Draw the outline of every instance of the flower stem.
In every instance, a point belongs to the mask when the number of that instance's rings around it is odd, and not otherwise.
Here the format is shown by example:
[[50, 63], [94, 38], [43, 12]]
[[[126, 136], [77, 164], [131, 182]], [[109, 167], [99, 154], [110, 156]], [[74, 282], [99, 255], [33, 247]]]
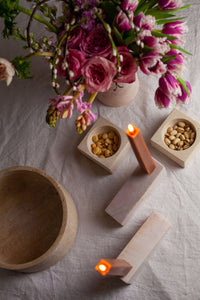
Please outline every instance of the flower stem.
[[84, 84], [82, 84], [74, 95], [70, 102], [72, 103], [79, 95], [81, 91], [83, 91], [86, 87], [86, 85]]
[[[45, 19], [35, 14], [34, 14], [33, 18], [41, 23], [42, 23], [48, 27], [52, 32], [57, 33], [57, 28]], [[18, 10], [30, 16], [32, 15], [32, 11], [25, 8], [21, 6], [18, 6]]]
[[73, 89], [73, 87], [71, 85], [66, 91], [64, 94], [64, 96], [66, 96], [70, 94]]
[[[96, 15], [98, 19], [99, 19], [107, 33], [111, 43], [111, 45], [114, 50], [116, 54], [117, 62], [117, 69], [119, 69], [120, 65], [119, 54], [117, 48], [113, 39], [111, 33], [110, 25], [104, 22], [104, 21], [98, 12], [96, 12]], [[118, 70], [118, 75], [120, 75], [120, 73]]]
[[38, 56], [43, 56], [52, 57], [55, 55], [51, 52], [36, 52], [32, 53], [22, 58], [21, 60], [24, 61], [28, 60], [33, 57]]
[[94, 92], [96, 93], [91, 94], [90, 99], [89, 97], [88, 103], [93, 103], [93, 100], [94, 102], [96, 95], [97, 97], [98, 92]]

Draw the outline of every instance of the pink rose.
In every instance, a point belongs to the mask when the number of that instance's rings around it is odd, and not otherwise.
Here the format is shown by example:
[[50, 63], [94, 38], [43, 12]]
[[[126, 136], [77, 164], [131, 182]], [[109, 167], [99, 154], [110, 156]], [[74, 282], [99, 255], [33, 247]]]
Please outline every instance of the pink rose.
[[86, 86], [87, 89], [89, 93], [101, 92], [105, 92], [106, 91], [111, 87], [112, 81], [116, 73], [116, 68], [114, 64], [104, 57], [96, 56], [89, 59], [87, 59], [82, 69], [82, 74], [85, 80]]
[[79, 26], [75, 28], [71, 31], [70, 36], [70, 38], [68, 42], [68, 48], [79, 48], [80, 46], [81, 41], [84, 39], [85, 35], [85, 31]]
[[[131, 83], [135, 81], [135, 75], [138, 69], [138, 67], [134, 58], [130, 53], [127, 47], [126, 46], [122, 46], [117, 48], [119, 55], [123, 56], [122, 57], [122, 61], [120, 63], [121, 70], [120, 72], [120, 76], [115, 79], [114, 81], [116, 82], [127, 83]], [[117, 61], [116, 57], [113, 57], [110, 59], [116, 63], [117, 63]]]
[[90, 57], [98, 55], [100, 56], [107, 57], [109, 56], [112, 50], [111, 43], [107, 34], [103, 27], [94, 27], [88, 34], [84, 39], [82, 39], [81, 45], [81, 49], [83, 53], [86, 57]]
[[3, 58], [0, 58], [0, 80], [6, 80], [7, 86], [10, 84], [15, 73], [15, 70], [12, 64], [7, 60]]
[[70, 77], [72, 78], [70, 79], [76, 79], [81, 76], [81, 69], [83, 64], [85, 60], [85, 56], [78, 50], [74, 49], [69, 49], [69, 54], [67, 56], [67, 61], [69, 65], [69, 70], [73, 72], [74, 75]]
[[67, 70], [64, 70], [62, 66], [63, 64], [63, 57], [60, 56], [59, 58], [59, 62], [57, 65], [57, 72], [58, 76], [62, 76], [66, 77], [68, 71], [72, 71], [73, 73], [71, 77], [69, 78], [74, 79], [76, 79], [80, 77], [81, 75], [81, 69], [85, 59], [84, 55], [78, 50], [76, 49], [69, 49], [68, 51], [69, 53], [66, 58], [67, 58], [68, 68]]

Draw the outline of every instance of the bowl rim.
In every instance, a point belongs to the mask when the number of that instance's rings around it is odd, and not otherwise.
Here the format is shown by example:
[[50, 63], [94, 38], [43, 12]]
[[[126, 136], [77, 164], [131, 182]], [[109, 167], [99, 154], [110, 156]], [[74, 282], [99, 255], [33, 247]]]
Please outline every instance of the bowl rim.
[[0, 171], [0, 177], [5, 174], [8, 173], [22, 171], [27, 171], [36, 173], [48, 180], [54, 187], [58, 193], [62, 206], [62, 222], [58, 234], [56, 238], [47, 251], [46, 251], [40, 256], [33, 260], [29, 261], [25, 263], [14, 264], [6, 263], [0, 261], [0, 268], [3, 268], [13, 270], [19, 270], [28, 268], [36, 265], [44, 261], [49, 258], [49, 254], [50, 256], [58, 246], [64, 234], [68, 218], [68, 211], [64, 193], [61, 186], [60, 185], [53, 177], [42, 170], [34, 167], [28, 166], [13, 166], [15, 167], [11, 167], [1, 170]]

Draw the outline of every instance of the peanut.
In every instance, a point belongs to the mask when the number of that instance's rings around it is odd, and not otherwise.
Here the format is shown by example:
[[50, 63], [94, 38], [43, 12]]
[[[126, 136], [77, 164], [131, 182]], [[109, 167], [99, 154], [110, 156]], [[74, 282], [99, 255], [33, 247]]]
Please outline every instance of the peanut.
[[119, 147], [119, 138], [117, 134], [113, 131], [109, 131], [109, 132], [102, 133], [97, 135], [94, 135], [92, 138], [91, 150], [93, 154], [98, 156], [100, 158], [107, 158], [115, 154], [117, 151]]
[[190, 124], [185, 121], [179, 121], [173, 126], [168, 127], [164, 137], [164, 141], [167, 146], [171, 149], [180, 151], [188, 149], [194, 142], [195, 141], [196, 133]]

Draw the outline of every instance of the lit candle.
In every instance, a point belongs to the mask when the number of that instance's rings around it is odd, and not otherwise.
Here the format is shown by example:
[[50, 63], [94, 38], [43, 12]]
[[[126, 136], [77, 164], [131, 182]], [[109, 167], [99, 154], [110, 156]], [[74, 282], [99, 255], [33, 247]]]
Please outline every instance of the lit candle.
[[127, 129], [126, 132], [127, 135], [134, 152], [138, 161], [140, 166], [144, 169], [146, 173], [151, 174], [156, 167], [156, 166], [153, 160], [145, 142], [141, 134], [139, 129], [134, 126], [132, 125], [134, 124], [129, 124]]
[[124, 276], [129, 272], [132, 267], [128, 262], [123, 259], [101, 259], [97, 265], [96, 264], [95, 268], [100, 274], [104, 276], [107, 274], [111, 276]]

